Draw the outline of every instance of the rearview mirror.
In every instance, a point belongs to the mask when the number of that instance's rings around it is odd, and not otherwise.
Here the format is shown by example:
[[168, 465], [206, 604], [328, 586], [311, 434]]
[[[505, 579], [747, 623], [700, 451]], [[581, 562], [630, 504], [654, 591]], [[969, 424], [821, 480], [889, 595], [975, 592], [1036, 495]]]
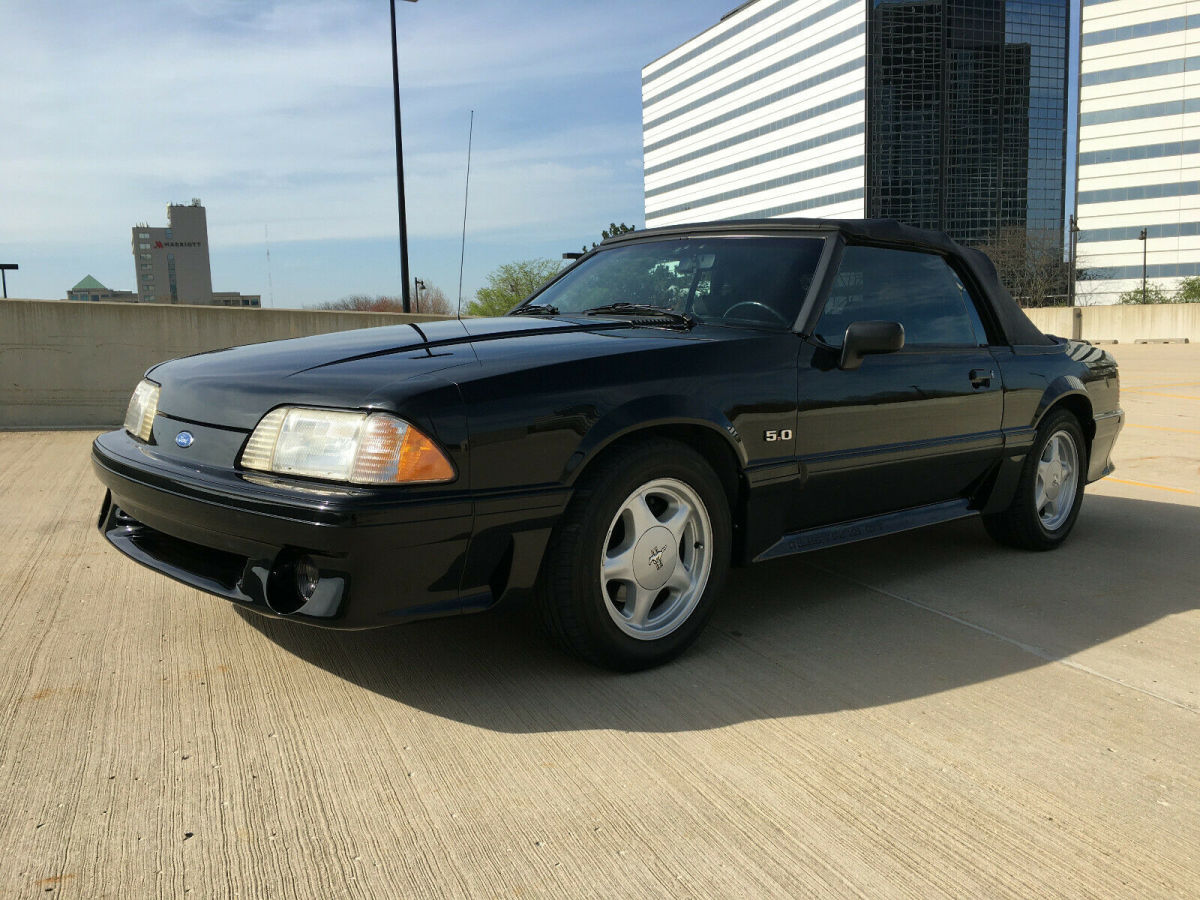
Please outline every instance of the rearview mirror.
[[860, 368], [864, 355], [890, 353], [900, 350], [904, 345], [905, 336], [903, 327], [899, 322], [876, 321], [861, 321], [851, 323], [846, 329], [839, 366], [843, 370], [851, 370]]

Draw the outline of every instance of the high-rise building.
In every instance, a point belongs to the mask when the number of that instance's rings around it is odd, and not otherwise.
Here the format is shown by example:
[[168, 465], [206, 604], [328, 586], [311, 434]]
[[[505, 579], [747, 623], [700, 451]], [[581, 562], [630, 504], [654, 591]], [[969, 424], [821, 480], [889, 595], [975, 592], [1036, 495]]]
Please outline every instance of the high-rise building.
[[144, 223], [132, 226], [132, 246], [137, 284], [136, 301], [146, 303], [169, 303], [245, 307], [261, 307], [261, 295], [244, 295], [237, 292], [214, 292], [212, 288], [206, 217], [206, 210], [196, 197], [189, 204], [169, 204], [167, 208], [167, 228], [152, 227]]
[[189, 205], [171, 204], [167, 207], [168, 226], [164, 228], [140, 224], [132, 227], [132, 248], [135, 264], [136, 281], [140, 302], [174, 303], [212, 305], [213, 299], [206, 219], [206, 212], [199, 199], [193, 199]]
[[1200, 275], [1200, 5], [1194, 0], [1082, 0], [1078, 182], [1078, 261], [1089, 276], [1078, 292], [1091, 303], [1113, 303], [1123, 291], [1142, 289], [1143, 277], [1169, 294], [1183, 277]]
[[895, 218], [912, 225], [945, 230], [955, 239], [977, 245], [1015, 244], [1023, 255], [1034, 244], [1061, 268], [1065, 178], [1068, 0], [753, 0], [642, 70], [646, 221], [649, 226], [718, 219], [790, 216]]

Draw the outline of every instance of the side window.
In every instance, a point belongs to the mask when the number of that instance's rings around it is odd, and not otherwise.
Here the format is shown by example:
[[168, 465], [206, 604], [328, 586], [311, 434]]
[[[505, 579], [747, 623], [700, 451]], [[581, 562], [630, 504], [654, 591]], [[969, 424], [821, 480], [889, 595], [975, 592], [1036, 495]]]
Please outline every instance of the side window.
[[841, 346], [846, 328], [854, 321], [876, 320], [900, 322], [905, 328], [905, 347], [938, 344], [973, 346], [987, 342], [978, 316], [960, 279], [939, 255], [867, 246], [848, 246], [844, 250], [840, 267], [815, 330], [816, 336], [830, 345]]

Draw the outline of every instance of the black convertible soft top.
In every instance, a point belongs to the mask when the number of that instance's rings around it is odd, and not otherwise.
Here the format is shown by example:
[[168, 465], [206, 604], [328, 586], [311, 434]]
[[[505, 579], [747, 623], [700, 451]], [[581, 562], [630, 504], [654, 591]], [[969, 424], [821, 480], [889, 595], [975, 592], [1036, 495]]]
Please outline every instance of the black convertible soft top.
[[986, 296], [1008, 343], [1012, 345], [1047, 345], [1055, 342], [1043, 334], [1018, 305], [1001, 282], [990, 258], [980, 251], [958, 244], [943, 232], [911, 227], [893, 219], [839, 219], [779, 218], [775, 219], [745, 219], [676, 225], [625, 233], [605, 240], [604, 245], [618, 243], [648, 236], [709, 231], [729, 232], [774, 230], [793, 231], [838, 230], [851, 242], [877, 243], [934, 251], [953, 256], [960, 262], [976, 285]]

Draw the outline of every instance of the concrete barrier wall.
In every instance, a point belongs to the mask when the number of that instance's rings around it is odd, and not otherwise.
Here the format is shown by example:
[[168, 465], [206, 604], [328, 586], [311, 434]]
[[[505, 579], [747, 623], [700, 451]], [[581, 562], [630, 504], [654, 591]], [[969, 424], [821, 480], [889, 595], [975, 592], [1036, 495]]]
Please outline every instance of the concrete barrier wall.
[[[216, 307], [30, 300], [0, 300], [0, 427], [108, 427], [120, 425], [132, 389], [146, 368], [168, 358], [224, 347], [320, 333], [443, 318], [439, 316], [282, 309], [249, 309]], [[1200, 303], [1033, 309], [1026, 311], [1042, 331], [1063, 336], [1128, 343], [1143, 339], [1186, 338], [1200, 342]]]
[[1070, 338], [1073, 337], [1072, 326], [1072, 314], [1073, 310], [1069, 307], [1026, 309], [1025, 312], [1034, 323], [1043, 333]]
[[441, 319], [445, 316], [305, 310], [27, 300], [0, 300], [0, 427], [115, 427], [121, 423], [132, 390], [147, 367], [169, 358], [236, 345], [352, 329]]
[[1156, 340], [1186, 338], [1193, 342], [1200, 341], [1200, 303], [1178, 304], [1119, 305], [1082, 308], [1083, 338], [1091, 340], [1119, 340], [1122, 344], [1144, 339]]
[[[1132, 343], [1139, 340], [1187, 339], [1191, 342], [1200, 341], [1200, 303], [1181, 304], [1114, 305], [1071, 308], [1027, 309], [1026, 313], [1043, 332], [1069, 337], [1080, 337], [1086, 340], [1117, 341], [1121, 343]], [[1072, 314], [1078, 317], [1078, 331], [1072, 331]]]

